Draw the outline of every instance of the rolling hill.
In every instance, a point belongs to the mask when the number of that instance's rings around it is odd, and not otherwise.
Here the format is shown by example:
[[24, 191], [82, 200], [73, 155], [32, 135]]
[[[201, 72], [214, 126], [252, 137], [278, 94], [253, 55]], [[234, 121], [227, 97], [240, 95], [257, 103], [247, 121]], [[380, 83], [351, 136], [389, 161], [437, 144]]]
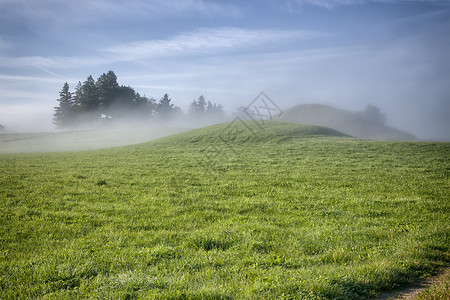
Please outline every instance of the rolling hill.
[[264, 124], [251, 121], [236, 120], [232, 122], [214, 125], [177, 134], [158, 140], [158, 143], [166, 142], [179, 144], [183, 146], [196, 144], [201, 145], [215, 145], [216, 147], [221, 144], [232, 144], [240, 146], [250, 144], [269, 144], [290, 141], [298, 139], [344, 137], [349, 136], [333, 129], [321, 126], [298, 124], [294, 124], [289, 122], [273, 121], [266, 121]]
[[237, 121], [180, 133], [145, 143], [91, 151], [40, 153], [0, 154], [0, 299], [371, 299], [398, 286], [406, 285], [413, 280], [433, 273], [449, 265], [450, 245], [448, 187], [450, 143], [381, 142], [356, 139], [329, 128], [268, 120], [263, 126], [252, 121]]
[[386, 125], [372, 121], [357, 113], [352, 112], [326, 105], [316, 104], [305, 104], [296, 106], [284, 111], [282, 115], [275, 118], [275, 119], [283, 121], [305, 124], [319, 125], [332, 128], [354, 137], [365, 139], [385, 141], [413, 141], [418, 139], [408, 133]]

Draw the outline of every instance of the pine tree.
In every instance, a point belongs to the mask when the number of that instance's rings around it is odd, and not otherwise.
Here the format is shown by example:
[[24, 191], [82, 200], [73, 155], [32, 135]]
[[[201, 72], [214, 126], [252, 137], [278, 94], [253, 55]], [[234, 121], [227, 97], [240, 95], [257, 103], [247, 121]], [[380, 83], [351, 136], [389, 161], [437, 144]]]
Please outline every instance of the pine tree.
[[[113, 71], [104, 72], [95, 82], [92, 76], [88, 76], [84, 83], [78, 82], [74, 91], [70, 94], [67, 82], [60, 93], [59, 106], [55, 107], [54, 122], [58, 128], [67, 128], [71, 126], [79, 126], [87, 128], [101, 124], [101, 119], [106, 115], [108, 119], [124, 119], [132, 121], [133, 119], [148, 120], [154, 116], [158, 117], [162, 120], [173, 120], [174, 116], [182, 114], [181, 109], [172, 104], [169, 95], [165, 94], [157, 104], [154, 98], [150, 99], [137, 93], [134, 89], [128, 86], [120, 86], [117, 81], [117, 77]], [[201, 103], [202, 107], [206, 107], [206, 103], [203, 97]]]
[[203, 95], [199, 96], [198, 100], [195, 100], [191, 103], [189, 111], [189, 114], [195, 118], [202, 117], [206, 111], [206, 101]]
[[153, 98], [148, 99], [145, 95], [140, 97], [140, 93], [136, 93], [135, 103], [136, 111], [136, 116], [141, 119], [148, 120], [152, 117], [155, 112], [157, 104], [156, 105], [156, 100]]
[[206, 112], [206, 101], [203, 95], [199, 96], [197, 103], [198, 104], [199, 112], [203, 112], [202, 113]]
[[160, 119], [164, 119], [168, 117], [175, 111], [174, 104], [171, 103], [171, 98], [168, 97], [170, 96], [166, 93], [160, 100], [156, 107], [156, 112], [158, 116]]
[[109, 111], [113, 119], [116, 118], [130, 117], [132, 115], [136, 112], [136, 103], [135, 103], [137, 95], [134, 89], [128, 86], [118, 86], [116, 97], [114, 101], [111, 105]]
[[111, 70], [106, 73], [104, 73], [97, 79], [96, 86], [98, 90], [99, 94], [99, 98], [100, 112], [109, 115], [111, 114], [110, 109], [113, 104], [116, 100], [119, 95], [119, 85], [117, 81], [117, 77], [115, 73]]
[[221, 115], [224, 114], [223, 107], [222, 105], [212, 104], [209, 100], [206, 107], [206, 113], [211, 114]]
[[83, 92], [82, 87], [82, 83], [79, 81], [76, 86], [75, 89], [75, 90], [72, 94], [73, 99], [72, 97], [73, 102], [74, 110], [76, 114], [79, 114], [81, 110], [80, 105], [82, 97]]
[[74, 104], [76, 108], [77, 115], [85, 122], [91, 123], [91, 122], [99, 119], [100, 115], [100, 94], [98, 89], [92, 76], [88, 76], [87, 80], [82, 84], [79, 82], [76, 88], [75, 93], [74, 100]]
[[60, 92], [60, 96], [58, 100], [60, 106], [55, 107], [55, 111], [53, 121], [57, 128], [62, 129], [69, 128], [74, 125], [74, 116], [75, 118], [74, 104], [71, 93], [69, 90], [69, 84], [66, 82]]
[[223, 106], [219, 104], [214, 104], [209, 101], [208, 102], [206, 106], [206, 110], [205, 114], [206, 116], [206, 120], [207, 120], [212, 123], [219, 123], [225, 121], [225, 113], [223, 109]]

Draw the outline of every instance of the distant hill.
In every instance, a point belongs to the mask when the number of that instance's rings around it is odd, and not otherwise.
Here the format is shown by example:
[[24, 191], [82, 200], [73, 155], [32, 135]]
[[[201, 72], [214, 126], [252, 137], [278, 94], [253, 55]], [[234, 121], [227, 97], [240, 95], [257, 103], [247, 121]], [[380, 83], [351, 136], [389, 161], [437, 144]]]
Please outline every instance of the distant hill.
[[214, 125], [176, 134], [151, 142], [153, 144], [159, 144], [165, 147], [174, 147], [183, 148], [187, 146], [206, 147], [213, 145], [216, 147], [224, 146], [237, 147], [243, 147], [259, 145], [278, 144], [294, 140], [307, 139], [327, 139], [347, 137], [349, 136], [333, 129], [321, 126], [312, 125], [296, 124], [291, 122], [271, 121], [265, 121], [263, 126], [250, 120], [218, 124]]
[[183, 148], [188, 146], [205, 147], [212, 145], [218, 146], [226, 144], [230, 146], [243, 146], [257, 144], [278, 143], [298, 139], [312, 138], [343, 137], [347, 135], [333, 129], [320, 126], [297, 124], [290, 122], [266, 121], [263, 128], [251, 120], [218, 124], [187, 131], [181, 128], [159, 127], [137, 130], [122, 130], [87, 131], [48, 133], [8, 133], [0, 134], [0, 154], [9, 153], [50, 152], [79, 151], [101, 149], [113, 147], [140, 144], [147, 145], [147, 142], [161, 144], [165, 147], [178, 147]]
[[417, 140], [417, 138], [406, 132], [369, 119], [358, 113], [352, 112], [326, 105], [316, 104], [305, 104], [296, 106], [284, 111], [282, 115], [275, 118], [277, 120], [305, 124], [317, 125], [329, 127], [354, 137], [373, 140], [392, 141], [404, 141]]

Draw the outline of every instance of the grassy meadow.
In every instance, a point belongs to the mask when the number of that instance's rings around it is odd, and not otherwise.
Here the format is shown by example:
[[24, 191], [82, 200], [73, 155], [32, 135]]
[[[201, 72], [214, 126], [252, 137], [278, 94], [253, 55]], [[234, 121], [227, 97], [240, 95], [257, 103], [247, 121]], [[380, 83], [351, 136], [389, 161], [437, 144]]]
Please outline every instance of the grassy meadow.
[[379, 142], [354, 139], [327, 128], [268, 121], [261, 127], [251, 122], [234, 122], [186, 132], [142, 144], [91, 151], [46, 153], [1, 154], [0, 160], [0, 299], [337, 299], [368, 299], [439, 271], [450, 265], [450, 184], [450, 143], [398, 142]]

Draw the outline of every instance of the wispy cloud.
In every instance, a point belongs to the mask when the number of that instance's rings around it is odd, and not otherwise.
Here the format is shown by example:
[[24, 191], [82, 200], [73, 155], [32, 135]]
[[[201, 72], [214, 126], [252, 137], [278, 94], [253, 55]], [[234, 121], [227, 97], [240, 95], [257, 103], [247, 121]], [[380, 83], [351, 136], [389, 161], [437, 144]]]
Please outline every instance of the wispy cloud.
[[4, 38], [5, 37], [0, 36], [0, 50], [5, 49], [11, 48], [13, 47], [13, 43]]
[[[58, 83], [62, 81], [60, 80], [55, 80], [55, 78], [46, 77], [40, 76], [26, 76], [16, 75], [0, 74], [0, 80], [1, 80], [8, 83], [15, 82], [28, 82], [26, 83], [33, 82], [43, 82]], [[6, 83], [5, 86], [3, 87], [6, 87]]]
[[297, 4], [302, 5], [313, 5], [322, 7], [330, 9], [336, 6], [345, 5], [349, 5], [360, 4], [368, 1], [366, 0], [296, 0]]
[[[50, 0], [31, 1], [27, 0], [0, 0], [0, 16], [19, 17], [24, 20], [38, 24], [42, 21], [52, 25], [56, 23], [73, 26], [75, 24], [85, 24], [90, 21], [97, 21], [101, 19], [115, 18], [117, 22], [131, 17], [156, 18], [186, 14], [200, 14], [204, 16], [215, 16], [219, 15], [230, 16], [236, 16], [240, 14], [239, 7], [233, 4], [216, 1], [198, 0], [151, 0], [153, 1], [139, 0], [122, 1], [120, 0], [99, 0], [95, 1], [85, 0], [72, 1]], [[66, 18], [70, 18], [69, 24]]]
[[146, 8], [147, 11], [150, 11], [156, 14], [177, 14], [189, 12], [194, 12], [200, 13], [204, 15], [214, 16], [218, 15], [233, 16], [237, 16], [241, 13], [239, 7], [231, 3], [227, 3], [219, 1], [193, 0], [186, 0], [182, 1], [176, 0], [159, 0], [150, 2], [140, 0], [142, 1], [135, 1], [139, 5], [141, 5]]
[[112, 62], [111, 60], [105, 57], [97, 56], [52, 56], [48, 57], [40, 56], [28, 56], [14, 57], [0, 56], [0, 67], [13, 68], [17, 70], [29, 69], [47, 69], [42, 71], [47, 72], [48, 68], [62, 69], [67, 68], [72, 68], [76, 69], [93, 67], [107, 64]]
[[227, 51], [253, 49], [262, 45], [267, 46], [274, 42], [287, 41], [297, 41], [301, 39], [316, 37], [324, 34], [315, 31], [277, 30], [252, 30], [226, 27], [228, 28], [212, 28], [202, 29], [192, 32], [181, 34], [165, 40], [158, 40], [140, 41], [108, 47], [102, 50], [115, 55], [119, 59], [132, 60], [141, 59], [158, 56], [185, 55], [199, 54], [222, 53]]
[[450, 4], [449, 0], [295, 0], [296, 3], [301, 6], [304, 5], [312, 5], [330, 9], [340, 6], [349, 5], [355, 5], [373, 3], [420, 3], [434, 5], [446, 5]]
[[327, 34], [316, 31], [282, 30], [271, 29], [267, 30], [253, 30], [231, 27], [224, 28], [205, 28], [173, 36], [166, 39], [138, 41], [106, 47], [92, 53], [97, 55], [81, 56], [26, 56], [16, 57], [0, 56], [0, 67], [6, 67], [18, 69], [26, 69], [35, 68], [59, 77], [65, 76], [51, 70], [72, 68], [76, 69], [87, 68], [104, 65], [109, 65], [120, 62], [131, 61], [141, 61], [158, 57], [176, 56], [184, 58], [194, 55], [214, 55], [231, 54], [241, 51], [246, 53], [265, 51], [269, 51], [281, 44], [285, 46], [290, 43], [294, 43], [308, 39], [320, 37]]

